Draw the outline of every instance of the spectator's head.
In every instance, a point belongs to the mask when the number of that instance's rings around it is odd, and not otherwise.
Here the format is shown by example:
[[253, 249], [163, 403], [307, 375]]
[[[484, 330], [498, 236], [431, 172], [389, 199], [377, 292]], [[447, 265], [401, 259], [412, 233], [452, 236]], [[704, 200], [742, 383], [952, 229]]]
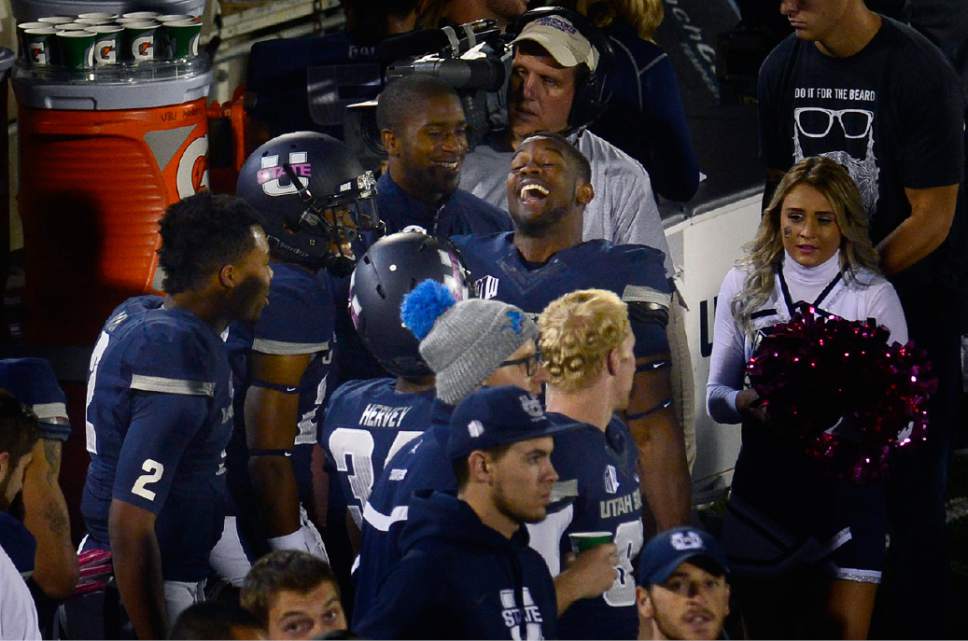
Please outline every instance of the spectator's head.
[[865, 8], [864, 0], [780, 0], [780, 11], [789, 21], [798, 39], [814, 42], [818, 41], [823, 42], [829, 39], [831, 35], [850, 22], [852, 17]]
[[725, 557], [712, 536], [697, 528], [681, 527], [660, 533], [645, 546], [639, 557], [637, 603], [641, 624], [652, 626], [652, 639], [720, 639], [725, 619], [729, 612], [730, 589], [726, 579], [727, 565]]
[[456, 302], [448, 289], [437, 281], [425, 280], [406, 296], [401, 307], [401, 319], [420, 341], [420, 354], [436, 375], [436, 395], [445, 403], [455, 405], [480, 386], [498, 386], [513, 385], [524, 390], [536, 392], [539, 386], [535, 348], [537, 328], [533, 321], [517, 307], [496, 300], [472, 299]]
[[382, 142], [388, 154], [388, 167], [391, 177], [410, 196], [426, 202], [436, 203], [452, 194], [458, 187], [461, 167], [468, 148], [464, 111], [454, 90], [441, 80], [424, 74], [414, 74], [393, 81], [380, 93], [377, 109], [377, 120]]
[[550, 14], [528, 21], [514, 40], [515, 50], [510, 81], [509, 112], [512, 145], [533, 133], [541, 131], [562, 132], [580, 123], [572, 122], [572, 110], [577, 93], [597, 68], [600, 60], [600, 53], [566, 15]]
[[586, 157], [560, 134], [538, 133], [526, 138], [514, 153], [506, 183], [508, 208], [514, 224], [516, 234], [533, 238], [559, 235], [564, 225], [580, 232], [584, 208], [595, 197], [591, 181], [591, 167]]
[[22, 488], [25, 472], [32, 459], [32, 450], [39, 437], [39, 430], [37, 417], [17, 400], [7, 390], [0, 390], [0, 512], [5, 512]]
[[159, 265], [165, 275], [163, 286], [167, 293], [174, 296], [183, 294], [204, 297], [221, 310], [220, 315], [233, 319], [256, 321], [266, 303], [272, 271], [269, 265], [269, 245], [253, 208], [240, 198], [203, 192], [184, 199], [170, 206], [160, 221], [161, 247], [158, 251]]
[[556, 426], [549, 422], [543, 411], [540, 400], [516, 387], [507, 386], [482, 389], [471, 394], [456, 407], [451, 418], [447, 452], [452, 462], [458, 483], [458, 494], [479, 513], [492, 515], [497, 521], [488, 524], [505, 533], [512, 532], [522, 523], [535, 523], [545, 518], [553, 486], [558, 477], [549, 459], [554, 446], [553, 434], [573, 428], [575, 424]]
[[576, 8], [579, 12], [588, 17], [592, 24], [599, 29], [605, 29], [611, 26], [617, 19], [635, 28], [640, 38], [650, 41], [664, 18], [664, 10], [662, 0], [577, 0]]
[[775, 267], [784, 259], [784, 254], [805, 267], [815, 267], [830, 259], [839, 251], [840, 266], [848, 279], [855, 277], [860, 269], [878, 272], [878, 256], [870, 240], [867, 216], [857, 186], [842, 165], [826, 157], [810, 157], [800, 161], [787, 172], [779, 183], [763, 216], [756, 236], [749, 247], [744, 263], [751, 268], [751, 277], [747, 279], [743, 292], [733, 302], [733, 316], [747, 325], [750, 314], [772, 296]]
[[243, 608], [214, 601], [195, 603], [182, 612], [175, 622], [169, 635], [169, 639], [178, 640], [219, 640], [223, 639], [246, 640], [267, 639], [266, 630], [253, 615]]
[[266, 555], [254, 564], [244, 580], [239, 601], [266, 628], [270, 639], [313, 639], [347, 628], [347, 621], [341, 604], [338, 584], [329, 566], [322, 560], [306, 552], [293, 550], [277, 550]]
[[357, 45], [373, 45], [391, 35], [402, 33], [412, 30], [416, 24], [419, 0], [340, 0], [340, 4], [346, 18], [346, 30]]
[[540, 349], [550, 388], [565, 395], [594, 388], [609, 397], [611, 407], [615, 410], [627, 409], [635, 372], [634, 338], [628, 317], [627, 305], [614, 293], [606, 290], [591, 289], [572, 292], [555, 300], [544, 309], [539, 318]]

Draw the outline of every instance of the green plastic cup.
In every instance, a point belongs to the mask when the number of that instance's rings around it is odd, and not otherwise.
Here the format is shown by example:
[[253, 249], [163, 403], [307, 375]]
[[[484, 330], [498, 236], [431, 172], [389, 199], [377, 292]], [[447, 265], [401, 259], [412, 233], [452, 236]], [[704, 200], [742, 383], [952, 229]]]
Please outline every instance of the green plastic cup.
[[170, 14], [166, 15], [155, 16], [154, 20], [163, 24], [165, 23], [182, 21], [185, 20], [189, 20], [193, 18], [193, 16], [186, 14]]
[[119, 62], [119, 53], [122, 47], [122, 38], [124, 27], [117, 25], [95, 25], [90, 28], [96, 34], [94, 53], [95, 51], [95, 64], [99, 66], [115, 64]]
[[74, 22], [74, 18], [67, 16], [47, 16], [38, 19], [39, 22], [42, 22], [53, 26], [54, 25], [65, 24]]
[[110, 18], [79, 18], [72, 24], [83, 24], [92, 26], [97, 25], [111, 24], [114, 20]]
[[179, 60], [198, 56], [200, 33], [202, 25], [189, 18], [184, 20], [163, 23], [161, 27], [165, 45], [165, 57], [170, 60]]
[[139, 11], [135, 12], [124, 13], [121, 18], [128, 19], [134, 19], [140, 21], [153, 21], [160, 15], [159, 12], [151, 11]]
[[29, 63], [29, 55], [30, 49], [26, 33], [27, 29], [42, 29], [52, 27], [49, 24], [36, 21], [30, 21], [17, 24], [17, 29], [20, 57]]
[[94, 48], [96, 33], [89, 31], [73, 31], [60, 31], [56, 33], [58, 52], [58, 61], [63, 66], [75, 70], [85, 70], [94, 67]]
[[24, 60], [34, 66], [44, 66], [54, 64], [54, 53], [57, 47], [55, 40], [57, 32], [51, 25], [38, 28], [32, 28], [24, 30]]
[[92, 25], [83, 23], [74, 22], [68, 23], [55, 25], [55, 29], [59, 31], [81, 31], [88, 30]]
[[605, 531], [593, 531], [591, 532], [577, 532], [569, 533], [569, 539], [573, 553], [577, 555], [604, 544], [611, 543], [613, 539], [612, 533]]
[[78, 21], [95, 20], [101, 20], [105, 21], [97, 24], [104, 24], [115, 20], [120, 16], [116, 13], [96, 12], [91, 12], [89, 13], [82, 13], [78, 15]]
[[126, 22], [122, 25], [124, 30], [122, 36], [124, 59], [137, 63], [155, 60], [156, 34], [159, 26], [158, 22], [138, 21], [134, 22]]

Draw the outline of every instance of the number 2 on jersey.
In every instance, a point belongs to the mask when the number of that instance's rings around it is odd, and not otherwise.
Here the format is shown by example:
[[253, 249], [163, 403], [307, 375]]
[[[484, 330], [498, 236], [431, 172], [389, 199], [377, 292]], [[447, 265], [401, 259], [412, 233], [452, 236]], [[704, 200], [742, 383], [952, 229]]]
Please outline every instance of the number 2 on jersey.
[[132, 493], [145, 499], [151, 501], [155, 500], [156, 493], [146, 488], [147, 485], [155, 483], [162, 478], [164, 471], [164, 465], [161, 463], [152, 459], [146, 459], [142, 465], [142, 470], [147, 473], [138, 477], [132, 487]]

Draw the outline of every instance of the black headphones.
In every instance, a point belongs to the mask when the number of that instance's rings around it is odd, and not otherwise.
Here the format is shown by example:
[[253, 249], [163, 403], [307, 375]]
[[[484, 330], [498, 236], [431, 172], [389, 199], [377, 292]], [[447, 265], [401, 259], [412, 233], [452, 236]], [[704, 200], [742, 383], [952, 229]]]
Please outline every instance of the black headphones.
[[607, 37], [584, 16], [573, 10], [559, 6], [546, 6], [529, 10], [517, 19], [507, 30], [510, 41], [517, 37], [528, 23], [549, 16], [559, 16], [568, 20], [590, 43], [600, 56], [595, 70], [588, 70], [588, 75], [576, 89], [568, 119], [569, 127], [574, 128], [588, 125], [598, 118], [604, 111], [607, 101], [604, 89], [606, 77], [614, 58], [614, 51]]

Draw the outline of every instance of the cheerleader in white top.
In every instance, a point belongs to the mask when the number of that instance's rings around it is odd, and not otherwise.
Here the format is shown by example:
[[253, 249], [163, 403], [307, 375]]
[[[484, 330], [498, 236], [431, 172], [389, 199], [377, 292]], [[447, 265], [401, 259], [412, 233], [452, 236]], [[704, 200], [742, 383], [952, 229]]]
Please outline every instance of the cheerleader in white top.
[[907, 328], [901, 304], [892, 285], [877, 272], [878, 256], [868, 237], [867, 219], [858, 190], [845, 169], [834, 161], [821, 157], [804, 159], [789, 170], [777, 188], [744, 259], [726, 275], [719, 293], [706, 402], [710, 416], [719, 423], [742, 423], [743, 446], [736, 465], [722, 538], [733, 570], [732, 580], [750, 638], [799, 638], [805, 634], [819, 638], [866, 638], [885, 555], [886, 515], [881, 484], [860, 485], [837, 478], [819, 467], [824, 464], [809, 458], [793, 440], [782, 436], [783, 426], [772, 424], [754, 389], [744, 386], [745, 365], [769, 327], [789, 321], [798, 302], [810, 303], [821, 314], [832, 314], [848, 320], [874, 319], [890, 331], [890, 342], [907, 343]]

